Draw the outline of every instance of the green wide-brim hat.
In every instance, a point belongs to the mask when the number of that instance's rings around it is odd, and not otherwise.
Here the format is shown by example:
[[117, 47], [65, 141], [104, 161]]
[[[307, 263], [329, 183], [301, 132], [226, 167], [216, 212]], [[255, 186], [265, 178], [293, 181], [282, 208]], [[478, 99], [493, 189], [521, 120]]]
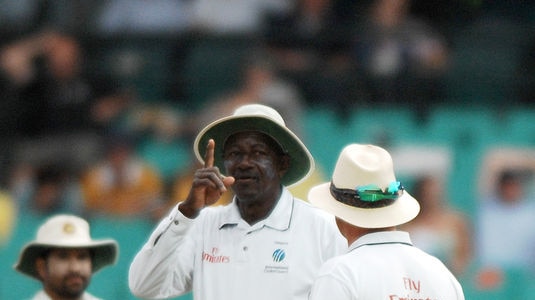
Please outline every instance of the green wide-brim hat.
[[204, 164], [204, 155], [208, 141], [212, 138], [215, 142], [214, 156], [214, 165], [218, 167], [221, 173], [225, 173], [222, 156], [224, 144], [228, 137], [238, 132], [251, 131], [255, 131], [260, 132], [269, 136], [277, 142], [290, 157], [290, 166], [287, 172], [282, 177], [281, 182], [286, 186], [294, 185], [308, 177], [314, 169], [314, 161], [312, 156], [309, 151], [303, 143], [291, 130], [287, 128], [283, 119], [277, 111], [270, 107], [259, 104], [250, 104], [239, 107], [235, 110], [234, 114], [217, 120], [211, 123], [201, 130], [197, 136], [194, 143], [194, 152], [198, 160]]

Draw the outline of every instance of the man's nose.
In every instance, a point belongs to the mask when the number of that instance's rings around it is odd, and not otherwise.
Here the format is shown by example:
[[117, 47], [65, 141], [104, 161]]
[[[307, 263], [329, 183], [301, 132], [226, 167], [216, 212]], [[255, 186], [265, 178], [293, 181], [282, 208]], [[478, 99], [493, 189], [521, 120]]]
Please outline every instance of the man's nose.
[[76, 257], [73, 257], [69, 259], [69, 266], [71, 270], [78, 270], [82, 269], [84, 264], [85, 264], [85, 260], [80, 259]]
[[250, 164], [250, 161], [251, 163], [253, 157], [251, 153], [243, 153], [239, 156], [238, 160], [238, 164]]

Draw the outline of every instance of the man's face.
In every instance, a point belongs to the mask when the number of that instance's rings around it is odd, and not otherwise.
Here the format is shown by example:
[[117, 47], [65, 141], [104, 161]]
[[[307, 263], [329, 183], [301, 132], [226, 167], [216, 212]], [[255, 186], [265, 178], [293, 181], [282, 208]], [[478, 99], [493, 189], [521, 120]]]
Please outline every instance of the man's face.
[[51, 250], [46, 258], [39, 258], [36, 263], [37, 270], [42, 281], [44, 290], [51, 296], [63, 299], [76, 299], [81, 296], [88, 286], [92, 273], [92, 265], [91, 254], [88, 249], [75, 249], [59, 248]]
[[520, 179], [510, 179], [503, 183], [502, 183], [500, 192], [501, 194], [501, 199], [506, 203], [515, 203], [522, 200], [523, 196], [524, 196], [523, 185]]
[[288, 168], [289, 160], [288, 156], [282, 153], [282, 151], [271, 138], [261, 133], [253, 132], [240, 132], [229, 137], [224, 146], [223, 155], [226, 174], [235, 178], [235, 183], [231, 186], [234, 192], [240, 201], [253, 203], [251, 202], [270, 200], [278, 198], [280, 191], [280, 180]]

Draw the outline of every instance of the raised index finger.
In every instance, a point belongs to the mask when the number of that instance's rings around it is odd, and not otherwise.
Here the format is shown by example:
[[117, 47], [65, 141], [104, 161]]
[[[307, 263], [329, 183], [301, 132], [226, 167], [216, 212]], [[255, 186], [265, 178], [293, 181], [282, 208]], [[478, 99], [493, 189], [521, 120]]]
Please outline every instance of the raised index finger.
[[209, 139], [208, 143], [207, 144], [205, 156], [204, 161], [204, 167], [206, 168], [215, 166], [214, 165], [214, 154], [215, 142], [213, 139]]

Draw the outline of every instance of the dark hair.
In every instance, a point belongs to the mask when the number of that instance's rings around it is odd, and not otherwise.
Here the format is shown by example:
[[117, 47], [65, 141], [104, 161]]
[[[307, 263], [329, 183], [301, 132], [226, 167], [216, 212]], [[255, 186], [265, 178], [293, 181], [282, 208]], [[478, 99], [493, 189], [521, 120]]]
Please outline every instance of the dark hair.
[[501, 172], [498, 178], [498, 184], [501, 185], [508, 183], [514, 182], [518, 182], [521, 183], [525, 177], [527, 172], [522, 170], [508, 169], [502, 171]]
[[37, 258], [41, 258], [45, 260], [47, 259], [50, 254], [50, 253], [52, 249], [53, 248], [46, 248], [44, 249], [38, 253]]
[[50, 163], [40, 166], [36, 171], [36, 176], [35, 178], [38, 185], [49, 184], [49, 183], [53, 184], [60, 183], [66, 178], [68, 171], [66, 168], [58, 163]]

